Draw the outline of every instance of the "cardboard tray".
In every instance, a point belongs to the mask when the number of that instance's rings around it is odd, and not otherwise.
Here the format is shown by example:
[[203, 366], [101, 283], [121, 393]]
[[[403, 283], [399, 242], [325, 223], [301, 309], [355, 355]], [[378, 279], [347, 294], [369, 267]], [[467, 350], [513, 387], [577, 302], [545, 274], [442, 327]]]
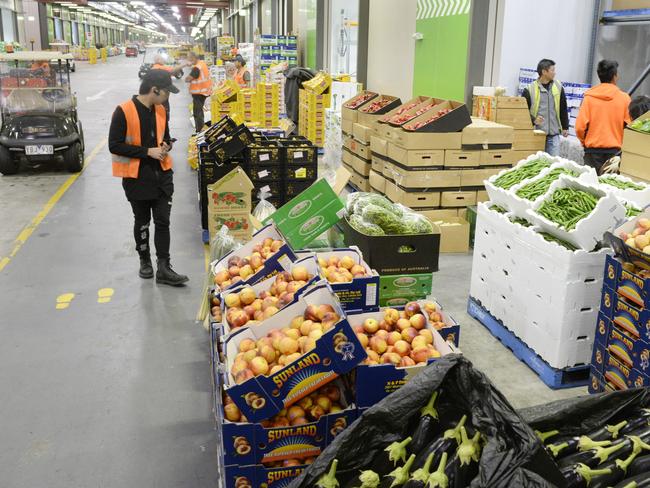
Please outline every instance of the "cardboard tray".
[[590, 251], [596, 247], [603, 238], [604, 234], [609, 230], [625, 219], [626, 209], [618, 199], [612, 194], [608, 194], [596, 186], [583, 183], [575, 179], [561, 175], [559, 179], [552, 183], [547, 196], [552, 195], [555, 190], [568, 187], [579, 189], [601, 197], [593, 211], [586, 217], [578, 222], [572, 231], [567, 231], [555, 223], [550, 221], [534, 211], [542, 204], [543, 200], [538, 202], [527, 212], [530, 220], [542, 228], [547, 232], [579, 248]]
[[629, 220], [624, 223], [620, 222], [613, 232], [608, 232], [607, 237], [617, 255], [622, 256], [624, 260], [633, 263], [634, 265], [643, 269], [650, 269], [650, 255], [644, 253], [640, 250], [629, 246], [619, 237], [621, 232], [632, 233], [636, 226], [637, 221], [641, 218], [650, 218], [650, 210], [646, 210], [634, 218]]
[[[385, 114], [391, 111], [396, 108], [401, 104], [401, 100], [397, 97], [385, 95], [380, 95], [378, 98], [377, 96], [357, 110], [361, 113], [376, 115], [380, 115]], [[384, 101], [386, 99], [388, 103], [379, 109], [374, 111], [370, 111], [371, 107], [375, 102]]]
[[[358, 247], [367, 263], [381, 275], [388, 274], [419, 273], [425, 273], [438, 271], [438, 263], [440, 243], [440, 233], [425, 234], [370, 236], [362, 234], [351, 227], [345, 217], [339, 223], [344, 235], [346, 245]], [[413, 252], [400, 252], [406, 248], [410, 248]]]
[[[258, 422], [270, 418], [284, 408], [288, 407], [335, 378], [348, 372], [365, 359], [366, 354], [347, 320], [346, 315], [334, 293], [326, 282], [316, 284], [296, 301], [256, 327], [244, 328], [230, 334], [225, 340], [223, 345], [227, 361], [224, 374], [224, 389], [250, 422]], [[245, 339], [259, 340], [273, 330], [285, 328], [293, 318], [304, 313], [308, 305], [325, 305], [331, 305], [340, 317], [339, 321], [316, 341], [316, 347], [271, 376], [257, 376], [237, 385], [230, 372], [235, 357], [239, 349], [239, 343]], [[247, 403], [247, 397], [258, 397], [259, 405], [255, 408]]]
[[399, 114], [393, 114], [390, 118], [386, 117], [389, 125], [391, 127], [397, 128], [411, 122], [418, 117], [429, 112], [435, 108], [437, 104], [444, 102], [444, 100], [435, 98], [425, 98], [421, 103], [410, 109]]
[[[463, 103], [455, 101], [443, 101], [432, 108], [432, 109], [410, 121], [402, 127], [405, 130], [412, 133], [432, 132], [436, 133], [449, 132], [457, 132], [461, 131], [472, 122], [467, 106]], [[409, 129], [406, 125], [416, 124], [420, 122], [424, 122], [443, 109], [452, 109], [450, 112], [439, 118], [416, 129]]]
[[432, 97], [418, 96], [392, 109], [386, 113], [380, 118], [378, 120], [379, 123], [388, 123], [391, 118], [413, 110], [417, 111], [418, 107], [432, 100]]

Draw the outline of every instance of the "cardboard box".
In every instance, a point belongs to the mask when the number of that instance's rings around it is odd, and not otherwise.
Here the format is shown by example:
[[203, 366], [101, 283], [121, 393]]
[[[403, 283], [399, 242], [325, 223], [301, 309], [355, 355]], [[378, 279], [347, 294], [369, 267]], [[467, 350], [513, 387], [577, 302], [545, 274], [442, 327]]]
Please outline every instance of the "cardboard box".
[[400, 147], [411, 150], [454, 149], [461, 150], [462, 132], [434, 133], [409, 132], [395, 127], [390, 129], [383, 129], [382, 134], [391, 142]]
[[384, 194], [386, 190], [386, 185], [387, 181], [382, 175], [382, 174], [375, 171], [371, 169], [369, 176], [369, 183], [372, 189], [381, 194]]
[[496, 122], [504, 125], [508, 125], [516, 129], [533, 129], [532, 123], [528, 109], [523, 109], [498, 109], [496, 116]]
[[459, 209], [455, 208], [439, 209], [433, 209], [419, 208], [414, 210], [423, 215], [429, 220], [433, 223], [441, 221], [446, 221], [449, 219], [454, 218], [459, 216]]
[[[458, 132], [471, 123], [471, 118], [468, 109], [464, 103], [453, 101], [443, 101], [421, 115], [411, 120], [401, 127], [408, 132], [432, 132], [437, 133], [454, 132]], [[451, 111], [442, 116], [435, 118], [438, 114], [446, 110]]]
[[650, 180], [650, 156], [644, 156], [630, 152], [623, 152], [621, 157], [620, 170], [621, 172], [634, 178], [639, 178], [643, 180]]
[[474, 94], [472, 102], [472, 116], [491, 121], [497, 120], [499, 110], [524, 110], [528, 111], [527, 103], [524, 97], [498, 96], [494, 96], [494, 90], [488, 94], [488, 91], [479, 94], [478, 87], [474, 87]]
[[425, 273], [421, 274], [385, 275], [380, 277], [380, 290], [379, 292], [380, 300], [385, 301], [398, 298], [402, 299], [406, 298], [409, 301], [425, 298], [431, 294], [433, 281], [433, 277], [432, 273]]
[[445, 191], [441, 193], [440, 206], [443, 207], [450, 207], [454, 208], [471, 206], [472, 205], [476, 205], [476, 191]]
[[365, 160], [371, 160], [371, 153], [370, 146], [366, 144], [361, 143], [353, 138], [349, 143], [350, 145], [349, 149], [355, 154], [361, 158]]
[[502, 170], [501, 168], [487, 168], [485, 169], [467, 169], [459, 170], [460, 176], [460, 187], [480, 187], [484, 186], [484, 181]]
[[381, 95], [378, 97], [373, 99], [358, 109], [360, 118], [366, 115], [371, 115], [377, 117], [377, 118], [369, 119], [365, 118], [364, 120], [377, 120], [379, 115], [385, 115], [401, 105], [401, 100], [397, 97], [385, 95]]
[[354, 123], [353, 128], [353, 135], [356, 140], [364, 144], [368, 145], [370, 142], [370, 138], [372, 134], [372, 128], [362, 125], [358, 123]]
[[442, 167], [445, 162], [445, 150], [409, 150], [398, 146], [392, 143], [388, 143], [388, 157], [392, 160], [406, 167]]
[[371, 168], [371, 164], [369, 160], [363, 159], [356, 155], [352, 155], [351, 165], [356, 173], [367, 178], [369, 175]]
[[385, 187], [385, 194], [393, 203], [400, 203], [411, 208], [417, 208], [436, 207], [440, 206], [441, 193], [438, 191], [408, 191], [400, 187], [393, 182], [387, 181]]
[[440, 244], [440, 253], [465, 253], [469, 251], [469, 223], [465, 220], [459, 217], [447, 219], [443, 222], [438, 224], [441, 233]]
[[350, 183], [360, 191], [369, 192], [371, 189], [368, 177], [363, 176], [359, 174], [351, 167], [348, 168], [351, 170]]
[[463, 150], [446, 150], [444, 153], [444, 167], [478, 167], [479, 165], [480, 155], [481, 151]]
[[249, 220], [249, 216], [251, 212], [251, 192], [253, 188], [253, 184], [241, 167], [237, 167], [216, 182], [207, 186], [208, 198], [208, 229], [211, 237], [215, 236], [222, 226], [226, 225], [233, 236], [237, 239], [245, 242], [251, 239], [252, 233], [252, 227]]
[[650, 0], [613, 0], [611, 10], [617, 11], [618, 10], [623, 10], [646, 9], [650, 9]]
[[348, 135], [352, 135], [353, 133], [353, 128], [354, 122], [351, 120], [342, 119], [341, 122], [341, 128], [343, 133]]
[[[343, 104], [341, 111], [341, 116], [342, 120], [346, 120], [350, 121], [354, 123], [358, 120], [358, 109], [362, 107], [364, 104], [378, 96], [378, 94], [373, 92], [367, 91], [363, 91], [349, 100]], [[352, 134], [352, 131], [348, 132]]]
[[515, 156], [514, 151], [510, 150], [480, 150], [479, 165], [482, 166], [498, 166], [511, 165], [517, 161], [514, 160]]
[[277, 227], [287, 241], [296, 249], [301, 249], [335, 224], [343, 216], [344, 206], [337, 194], [325, 179], [320, 179], [310, 186], [279, 209], [268, 218], [265, 223], [274, 222]]
[[[332, 290], [325, 282], [314, 286], [296, 301], [262, 323], [252, 328], [244, 327], [229, 335], [223, 343], [226, 358], [225, 391], [250, 422], [258, 422], [271, 417], [337, 377], [348, 372], [367, 357], [353, 330], [339, 302]], [[256, 376], [237, 385], [230, 372], [241, 342], [245, 339], [250, 339], [256, 342], [274, 329], [281, 329], [295, 317], [304, 313], [308, 305], [330, 305], [341, 319], [316, 342], [316, 347], [274, 374], [267, 376]], [[256, 398], [256, 403], [249, 404], [251, 397]], [[336, 339], [338, 347], [333, 347]]]
[[[351, 227], [344, 217], [339, 224], [345, 237], [345, 242], [358, 247], [362, 253], [366, 262], [381, 275], [388, 274], [421, 273], [430, 273], [438, 270], [438, 252], [440, 237], [434, 225], [434, 233], [427, 234], [394, 235], [372, 236], [364, 235]], [[402, 252], [407, 248], [410, 252]]]
[[355, 156], [352, 152], [346, 149], [343, 149], [341, 153], [342, 162], [351, 168], [352, 168], [352, 161]]
[[646, 278], [625, 269], [620, 259], [612, 256], [607, 256], [604, 281], [607, 286], [636, 306], [642, 308], [650, 308], [650, 278]]
[[391, 163], [386, 162], [384, 166], [384, 176], [404, 188], [410, 188], [414, 189], [421, 188], [452, 188], [461, 186], [461, 170], [434, 170], [406, 169]]
[[401, 115], [412, 111], [414, 114], [420, 108], [434, 100], [430, 97], [418, 96], [384, 114], [378, 121], [379, 124], [389, 123], [390, 119], [391, 119], [395, 116]]
[[463, 129], [461, 142], [464, 148], [486, 149], [491, 147], [508, 148], [513, 144], [514, 134], [514, 129], [509, 126], [500, 124], [490, 121], [477, 118], [472, 118], [472, 123]]
[[384, 169], [385, 159], [374, 154], [373, 154], [371, 158], [371, 169], [381, 175], [383, 175], [384, 171]]
[[[239, 488], [242, 486], [249, 486], [259, 488], [263, 487], [268, 488], [284, 488], [303, 473], [310, 465], [303, 465], [287, 467], [268, 468], [264, 465], [250, 465], [246, 466], [236, 465], [229, 466], [225, 466], [222, 470], [225, 480], [221, 486], [224, 488]], [[248, 484], [242, 485], [243, 481]]]
[[546, 135], [543, 131], [537, 130], [520, 129], [518, 130], [514, 130], [514, 137], [512, 147], [513, 150], [521, 150], [533, 152], [544, 151], [546, 142]]
[[640, 337], [636, 337], [630, 334], [624, 329], [620, 328], [601, 312], [598, 317], [597, 328], [597, 341], [604, 346], [607, 352], [628, 367], [635, 369], [646, 375], [650, 374], [650, 345], [647, 341], [648, 337], [644, 335]]
[[388, 141], [380, 137], [375, 135], [371, 135], [370, 142], [370, 148], [371, 152], [383, 156], [388, 156]]
[[489, 201], [489, 197], [487, 191], [483, 190], [479, 190], [478, 192], [477, 190], [477, 195], [476, 199], [477, 203], [485, 202]]

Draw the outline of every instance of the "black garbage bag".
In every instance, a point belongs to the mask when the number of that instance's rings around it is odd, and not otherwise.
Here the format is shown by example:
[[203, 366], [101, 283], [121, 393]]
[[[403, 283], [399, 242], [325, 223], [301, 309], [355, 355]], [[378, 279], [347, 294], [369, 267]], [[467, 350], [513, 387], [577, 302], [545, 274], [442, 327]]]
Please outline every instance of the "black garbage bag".
[[636, 409], [647, 407], [650, 403], [650, 389], [645, 388], [582, 396], [570, 399], [558, 401], [531, 407], [518, 411], [519, 415], [529, 424], [532, 429], [544, 432], [556, 429], [560, 431], [560, 436], [572, 436], [585, 434], [606, 425], [624, 419]]
[[429, 400], [433, 392], [442, 388], [440, 398], [449, 407], [458, 409], [458, 418], [465, 412], [470, 415], [472, 425], [486, 437], [487, 443], [484, 447], [480, 459], [478, 476], [472, 481], [471, 486], [492, 488], [525, 486], [529, 488], [547, 488], [562, 484], [562, 476], [534, 433], [514, 410], [506, 399], [492, 384], [485, 375], [474, 369], [469, 361], [461, 355], [450, 355], [432, 363], [404, 386], [368, 410], [353, 424], [337, 437], [334, 441], [301, 476], [293, 481], [289, 488], [313, 488], [335, 458], [338, 462], [337, 473], [350, 473], [370, 465], [377, 455], [390, 443], [402, 440], [410, 434], [414, 419], [419, 417], [420, 410]]

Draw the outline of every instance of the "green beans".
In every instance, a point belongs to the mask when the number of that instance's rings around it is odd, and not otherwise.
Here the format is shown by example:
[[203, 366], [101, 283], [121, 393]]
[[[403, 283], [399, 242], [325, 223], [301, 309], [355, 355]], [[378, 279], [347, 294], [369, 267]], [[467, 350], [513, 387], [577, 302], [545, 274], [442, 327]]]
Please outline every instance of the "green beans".
[[640, 214], [642, 210], [630, 204], [626, 203], [624, 205], [626, 209], [626, 217], [631, 218], [629, 217], [634, 217]]
[[528, 162], [517, 168], [508, 171], [500, 176], [493, 183], [494, 185], [501, 188], [508, 189], [526, 179], [536, 176], [544, 169], [551, 165], [551, 161], [541, 158], [539, 158]]
[[568, 231], [574, 229], [577, 223], [589, 215], [595, 208], [600, 198], [588, 192], [572, 188], [561, 188], [553, 192], [542, 204], [537, 210], [539, 214], [562, 227]]
[[492, 205], [490, 208], [490, 210], [500, 213], [504, 214], [507, 212], [503, 207], [496, 205]]
[[552, 235], [545, 232], [539, 232], [539, 233], [545, 240], [550, 242], [554, 242], [572, 251], [578, 249], [574, 246]]
[[525, 227], [530, 227], [531, 225], [528, 221], [522, 218], [516, 217], [512, 217], [510, 218], [511, 222], [521, 225]]
[[614, 176], [599, 176], [599, 183], [607, 185], [621, 189], [644, 190], [645, 188], [644, 186], [631, 182], [620, 180]]
[[557, 168], [548, 172], [545, 176], [522, 187], [516, 192], [516, 195], [522, 198], [530, 201], [534, 201], [540, 196], [547, 192], [552, 183], [560, 177], [560, 175], [565, 174], [576, 177], [579, 175], [575, 171], [562, 168]]

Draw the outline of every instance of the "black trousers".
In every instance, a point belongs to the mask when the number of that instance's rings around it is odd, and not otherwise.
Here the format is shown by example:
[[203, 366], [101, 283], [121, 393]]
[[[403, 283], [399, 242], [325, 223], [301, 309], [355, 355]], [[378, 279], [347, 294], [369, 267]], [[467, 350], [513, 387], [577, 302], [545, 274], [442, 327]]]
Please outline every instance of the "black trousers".
[[203, 95], [195, 94], [192, 95], [193, 103], [193, 116], [195, 123], [195, 131], [200, 132], [204, 124], [204, 111], [203, 111], [205, 103], [207, 97]]
[[603, 164], [616, 155], [612, 153], [599, 153], [595, 152], [589, 153], [586, 152], [583, 159], [585, 164], [595, 169], [597, 174], [600, 175]]
[[149, 234], [149, 228], [152, 214], [154, 219], [155, 231], [154, 240], [156, 251], [156, 255], [158, 259], [169, 259], [170, 241], [170, 217], [172, 198], [165, 195], [155, 200], [130, 200], [134, 216], [134, 236], [136, 244], [136, 249], [141, 257], [150, 257]]

